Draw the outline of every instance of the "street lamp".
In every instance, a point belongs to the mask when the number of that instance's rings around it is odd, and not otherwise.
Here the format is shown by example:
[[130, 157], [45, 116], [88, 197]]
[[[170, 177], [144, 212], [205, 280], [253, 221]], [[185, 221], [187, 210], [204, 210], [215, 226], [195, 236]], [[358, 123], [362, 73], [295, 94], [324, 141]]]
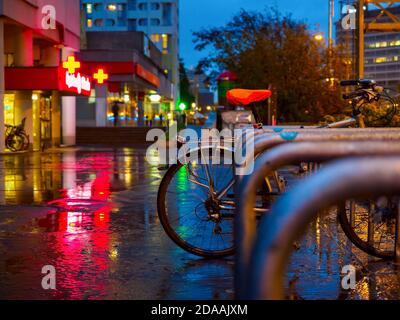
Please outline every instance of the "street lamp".
[[324, 36], [323, 33], [318, 33], [314, 35], [314, 40], [319, 41], [317, 42], [322, 42], [324, 40]]

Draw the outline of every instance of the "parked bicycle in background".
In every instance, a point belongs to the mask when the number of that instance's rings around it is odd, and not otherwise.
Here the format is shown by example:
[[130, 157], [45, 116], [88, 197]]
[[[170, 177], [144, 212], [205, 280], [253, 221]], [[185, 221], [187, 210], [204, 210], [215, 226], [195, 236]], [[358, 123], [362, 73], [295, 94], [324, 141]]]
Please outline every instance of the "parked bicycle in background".
[[6, 136], [5, 140], [5, 144], [7, 149], [13, 152], [18, 152], [28, 150], [30, 142], [29, 137], [25, 131], [25, 126], [26, 118], [24, 118], [19, 126], [5, 125], [5, 136]]

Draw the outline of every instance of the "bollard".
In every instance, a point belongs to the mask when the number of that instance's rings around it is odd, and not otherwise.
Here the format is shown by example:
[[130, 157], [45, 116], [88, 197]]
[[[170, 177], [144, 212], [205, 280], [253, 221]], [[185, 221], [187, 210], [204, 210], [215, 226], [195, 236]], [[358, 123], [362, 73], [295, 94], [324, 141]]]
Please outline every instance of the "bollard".
[[274, 206], [271, 214], [262, 218], [252, 253], [250, 267], [247, 271], [249, 275], [249, 282], [242, 292], [243, 297], [250, 299], [270, 299], [275, 300], [284, 298], [283, 283], [284, 274], [293, 244], [305, 231], [310, 223], [322, 209], [341, 203], [350, 198], [386, 196], [395, 196], [400, 194], [400, 156], [387, 156], [385, 157], [377, 157], [359, 158], [340, 160], [325, 167], [319, 173], [304, 180], [289, 192], [280, 198]]

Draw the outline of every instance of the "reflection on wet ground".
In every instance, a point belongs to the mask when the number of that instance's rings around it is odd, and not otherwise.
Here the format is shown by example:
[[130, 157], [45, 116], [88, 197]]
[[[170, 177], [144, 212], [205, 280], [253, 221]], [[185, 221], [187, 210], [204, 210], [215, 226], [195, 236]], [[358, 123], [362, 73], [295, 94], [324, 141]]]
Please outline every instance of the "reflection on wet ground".
[[[204, 260], [186, 253], [173, 244], [165, 234], [157, 217], [156, 206], [157, 191], [163, 172], [145, 162], [145, 149], [69, 149], [41, 154], [7, 155], [0, 158], [0, 299], [233, 299], [233, 259], [213, 260]], [[399, 284], [398, 273], [394, 264], [367, 257], [351, 246], [339, 229], [333, 213], [326, 219], [319, 219], [311, 225], [308, 233], [293, 255], [288, 272], [288, 291], [294, 299], [374, 299], [399, 298], [398, 290]], [[342, 265], [353, 263], [358, 269], [357, 289], [351, 292], [344, 292], [340, 287]], [[42, 289], [42, 266], [53, 265], [57, 271], [57, 290], [47, 291]]]
[[[0, 298], [15, 299], [153, 299], [195, 298], [202, 299], [220, 298], [225, 299], [232, 297], [232, 264], [230, 260], [205, 262], [178, 249], [165, 235], [156, 216], [156, 194], [163, 172], [145, 162], [145, 150], [136, 149], [98, 150], [67, 150], [42, 154], [8, 155], [1, 158], [0, 196], [1, 206], [0, 221]], [[41, 286], [42, 277], [41, 270], [44, 265], [53, 265], [57, 271], [57, 291], [44, 291]]]

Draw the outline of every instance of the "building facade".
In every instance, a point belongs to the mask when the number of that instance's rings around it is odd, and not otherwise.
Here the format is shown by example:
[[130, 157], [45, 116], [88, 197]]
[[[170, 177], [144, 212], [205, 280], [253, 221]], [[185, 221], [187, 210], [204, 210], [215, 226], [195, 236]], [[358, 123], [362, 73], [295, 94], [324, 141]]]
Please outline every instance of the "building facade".
[[173, 84], [173, 90], [174, 102], [177, 98], [179, 81], [179, 0], [117, 0], [113, 1], [105, 0], [82, 0], [83, 12], [85, 13], [84, 22], [86, 32], [117, 31], [135, 31], [145, 33], [148, 37], [158, 48], [162, 53], [163, 68], [168, 75]]
[[[364, 70], [365, 78], [373, 79], [385, 87], [400, 91], [400, 32], [367, 32], [365, 35], [365, 61]], [[344, 59], [348, 62], [349, 68], [348, 73], [349, 77], [356, 77], [355, 62], [357, 58], [355, 49], [356, 47], [356, 32], [353, 30], [343, 30], [340, 20], [337, 25], [336, 43], [341, 47]], [[380, 10], [369, 10], [366, 7], [365, 14], [365, 19], [366, 23], [371, 22], [380, 14]], [[389, 12], [397, 16], [400, 14], [400, 6], [389, 8]], [[379, 19], [379, 23], [391, 21], [388, 17], [383, 16]], [[350, 2], [346, 4], [351, 4], [351, 0]]]
[[5, 151], [5, 125], [15, 126], [21, 123], [25, 118], [25, 128], [30, 140], [30, 149], [40, 150], [48, 146], [71, 145], [75, 144], [75, 128], [76, 96], [83, 94], [90, 94], [91, 79], [78, 72], [76, 67], [70, 74], [68, 69], [63, 69], [63, 64], [80, 49], [80, 11], [79, 0], [2, 0], [0, 4], [0, 152]]
[[78, 98], [77, 127], [104, 127], [119, 126], [136, 127], [162, 125], [171, 116], [173, 97], [171, 90], [172, 84], [162, 67], [162, 54], [153, 43], [146, 41], [147, 37], [143, 32], [130, 31], [91, 32], [86, 35], [86, 48], [76, 55], [83, 64], [83, 71], [87, 74], [91, 74], [96, 79], [90, 98], [82, 97]]

